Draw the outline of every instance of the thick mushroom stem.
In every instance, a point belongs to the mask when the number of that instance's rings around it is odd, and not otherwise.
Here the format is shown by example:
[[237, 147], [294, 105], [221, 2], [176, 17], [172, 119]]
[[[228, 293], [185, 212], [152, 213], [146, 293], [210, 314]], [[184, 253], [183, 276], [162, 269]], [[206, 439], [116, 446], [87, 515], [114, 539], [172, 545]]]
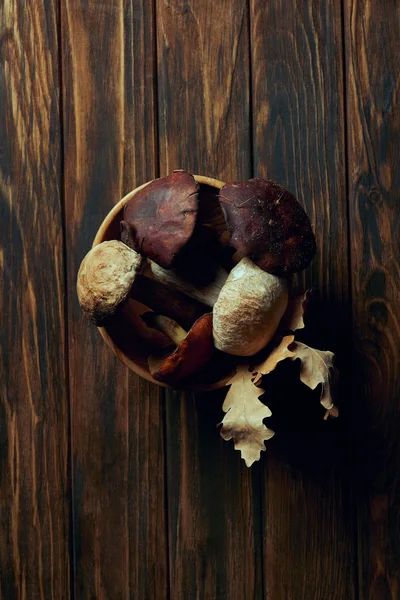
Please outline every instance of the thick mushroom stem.
[[187, 333], [177, 322], [170, 318], [164, 315], [160, 315], [153, 312], [147, 312], [142, 315], [142, 318], [148, 327], [151, 327], [157, 329], [163, 333], [173, 341], [177, 347], [186, 337]]
[[156, 280], [165, 284], [169, 287], [179, 291], [210, 307], [213, 307], [228, 277], [228, 273], [223, 269], [219, 268], [213, 281], [209, 284], [205, 286], [196, 286], [185, 280], [172, 270], [167, 270], [161, 267], [152, 261], [149, 261], [153, 276]]
[[244, 258], [232, 269], [213, 309], [213, 336], [215, 347], [225, 353], [241, 356], [252, 356], [265, 347], [274, 336], [280, 321], [286, 309], [288, 300], [287, 280], [267, 273], [258, 267], [248, 258]]
[[178, 321], [185, 328], [189, 330], [193, 323], [204, 314], [209, 311], [209, 307], [194, 299], [154, 279], [138, 274], [130, 291], [130, 297], [151, 309], [155, 312], [164, 314], [165, 316]]

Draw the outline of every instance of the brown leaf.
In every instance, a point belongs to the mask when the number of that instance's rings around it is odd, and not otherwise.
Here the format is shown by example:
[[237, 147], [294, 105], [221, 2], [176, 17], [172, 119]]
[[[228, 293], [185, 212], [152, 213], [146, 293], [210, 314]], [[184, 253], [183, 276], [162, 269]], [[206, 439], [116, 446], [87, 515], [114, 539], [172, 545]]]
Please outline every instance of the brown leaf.
[[301, 359], [300, 378], [303, 383], [313, 390], [320, 384], [322, 384], [320, 403], [327, 411], [324, 416], [325, 420], [329, 416], [338, 417], [339, 411], [332, 401], [331, 390], [331, 378], [335, 370], [333, 363], [335, 358], [333, 353], [329, 351], [321, 351], [310, 347], [300, 342], [295, 342], [292, 346], [293, 355], [290, 360]]
[[272, 437], [275, 433], [263, 424], [263, 419], [272, 415], [269, 408], [259, 401], [261, 391], [252, 382], [252, 374], [249, 370], [247, 365], [238, 365], [237, 372], [229, 382], [230, 388], [223, 404], [223, 409], [226, 414], [222, 422], [221, 437], [226, 440], [233, 439], [235, 449], [240, 451], [243, 459], [248, 467], [260, 459], [260, 453], [266, 449], [264, 442]]
[[283, 338], [278, 346], [272, 350], [272, 351], [264, 361], [253, 369], [253, 374], [255, 378], [253, 382], [256, 386], [260, 384], [263, 375], [267, 375], [274, 370], [279, 362], [288, 358], [293, 358], [294, 354], [289, 348], [294, 341], [294, 335], [290, 335]]
[[328, 416], [337, 417], [339, 413], [338, 409], [333, 403], [331, 395], [331, 378], [335, 370], [333, 363], [334, 359], [334, 353], [327, 351], [321, 351], [310, 347], [302, 343], [294, 341], [294, 335], [290, 335], [284, 337], [280, 343], [270, 354], [265, 361], [260, 364], [253, 369], [254, 383], [256, 386], [260, 384], [263, 376], [268, 374], [274, 370], [279, 362], [286, 359], [294, 360], [301, 359], [300, 380], [312, 390], [322, 383], [321, 397], [320, 402], [327, 409], [324, 418], [325, 420]]
[[282, 318], [279, 326], [279, 330], [282, 334], [288, 331], [294, 331], [305, 328], [304, 318], [306, 307], [312, 290], [307, 290], [304, 294], [290, 298], [288, 304], [287, 308]]

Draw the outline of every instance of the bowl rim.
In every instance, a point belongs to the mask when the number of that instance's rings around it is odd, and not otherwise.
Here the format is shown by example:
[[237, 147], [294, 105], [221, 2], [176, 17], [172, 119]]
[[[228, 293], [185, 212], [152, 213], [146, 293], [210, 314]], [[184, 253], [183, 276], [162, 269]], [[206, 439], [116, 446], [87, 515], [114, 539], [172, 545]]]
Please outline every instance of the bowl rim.
[[[165, 388], [191, 392], [200, 392], [216, 390], [225, 387], [232, 375], [232, 373], [217, 382], [207, 385], [184, 386], [181, 388], [173, 388], [165, 383], [155, 380], [148, 371], [128, 358], [114, 343], [111, 337], [104, 327], [98, 327], [97, 329], [105, 342], [121, 362], [130, 370], [146, 380], [159, 386]], [[108, 213], [102, 222], [96, 234], [92, 244], [92, 248], [98, 245], [104, 241], [104, 235], [109, 226], [122, 209], [132, 197], [141, 190], [154, 181], [158, 179], [158, 177], [141, 185], [127, 193]], [[226, 184], [223, 181], [210, 177], [194, 174], [193, 176], [197, 183], [220, 189]]]

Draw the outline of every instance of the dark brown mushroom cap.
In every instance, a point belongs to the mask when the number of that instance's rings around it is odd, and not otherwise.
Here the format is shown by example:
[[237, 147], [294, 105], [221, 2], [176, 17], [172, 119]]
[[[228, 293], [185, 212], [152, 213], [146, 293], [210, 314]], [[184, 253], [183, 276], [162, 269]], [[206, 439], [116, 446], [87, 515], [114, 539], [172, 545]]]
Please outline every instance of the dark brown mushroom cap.
[[248, 181], [235, 181], [228, 183], [221, 189], [219, 198], [231, 236], [230, 244], [244, 255], [250, 257], [255, 264], [264, 270], [277, 276], [297, 272], [306, 268], [316, 253], [316, 243], [309, 219], [300, 204], [292, 194], [274, 182], [263, 178], [255, 178]]
[[191, 175], [184, 171], [175, 171], [171, 175], [155, 180], [134, 195], [125, 206], [121, 226], [121, 238], [124, 243], [141, 254], [148, 257], [165, 268], [171, 267], [175, 257], [191, 237], [195, 226], [198, 209], [198, 193], [199, 185]]
[[212, 313], [207, 313], [198, 319], [193, 325], [187, 335], [178, 346], [175, 351], [164, 359], [149, 360], [149, 366], [152, 376], [157, 380], [168, 384], [174, 386], [178, 385], [180, 381], [191, 375], [208, 363], [215, 351], [213, 342], [212, 327]]

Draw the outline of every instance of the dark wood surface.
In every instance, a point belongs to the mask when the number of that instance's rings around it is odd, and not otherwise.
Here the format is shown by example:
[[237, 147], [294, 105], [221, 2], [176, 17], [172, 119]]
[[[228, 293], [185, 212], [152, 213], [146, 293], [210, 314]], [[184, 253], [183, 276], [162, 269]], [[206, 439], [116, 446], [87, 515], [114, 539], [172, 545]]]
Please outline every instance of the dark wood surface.
[[[351, 338], [348, 317], [349, 308], [346, 185], [344, 103], [342, 51], [342, 29], [340, 3], [330, 0], [325, 2], [302, 0], [292, 3], [251, 0], [252, 93], [253, 105], [254, 174], [273, 178], [293, 192], [308, 212], [316, 234], [318, 253], [304, 277], [306, 286], [315, 286], [319, 293], [319, 322], [315, 324], [316, 347], [332, 348], [342, 360]], [[322, 410], [315, 395], [298, 396], [297, 388], [286, 387], [286, 410], [273, 404], [270, 426], [277, 433], [263, 466], [263, 502], [264, 582], [266, 595], [274, 599], [297, 598], [311, 600], [315, 598], [350, 599], [354, 597], [353, 583], [355, 548], [351, 490], [338, 455], [338, 449], [348, 453], [342, 429], [346, 416], [345, 388], [342, 384], [339, 400], [342, 409], [341, 422], [331, 423], [321, 420]], [[272, 403], [274, 393], [281, 397], [282, 390], [273, 386], [270, 392]], [[346, 365], [342, 364], [342, 379], [346, 374]], [[264, 35], [267, 26], [274, 36]]]
[[[288, 1], [236, 0], [112, 0], [97, 2], [83, 0], [2, 1], [0, 10], [0, 346], [0, 600], [26, 599], [303, 600], [397, 600], [400, 596], [400, 419], [399, 326], [400, 128], [400, 2], [394, 0]], [[75, 289], [77, 269], [106, 213], [122, 196], [137, 185], [178, 168], [226, 180], [264, 175], [289, 188], [306, 208], [316, 232], [319, 252], [301, 282], [319, 290], [308, 324], [309, 341], [336, 351], [342, 375], [337, 397], [341, 412], [340, 420], [324, 422], [317, 398], [295, 383], [295, 365], [287, 371], [278, 369], [267, 391], [275, 435], [259, 462], [248, 470], [231, 444], [218, 437], [224, 391], [196, 395], [165, 391], [136, 377], [117, 361], [79, 310]]]
[[164, 464], [163, 392], [130, 374], [99, 339], [99, 334], [81, 315], [75, 289], [77, 270], [109, 208], [127, 192], [157, 174], [154, 77], [154, 37], [153, 15], [145, 0], [126, 4], [122, 2], [81, 2], [77, 0], [63, 0], [61, 4], [64, 153], [64, 188], [67, 231], [66, 243], [68, 292], [72, 483], [75, 587], [76, 598], [94, 599], [127, 598], [167, 598], [168, 590]]
[[[185, 598], [224, 598], [237, 599], [261, 597], [261, 535], [259, 469], [249, 471], [231, 446], [222, 440], [216, 425], [222, 421], [223, 391], [193, 396], [167, 392], [166, 413], [168, 499], [168, 524], [170, 559], [170, 598], [174, 600]], [[224, 180], [250, 177], [250, 135], [248, 11], [241, 0], [219, 0], [189, 4], [173, 0], [157, 3], [158, 92], [160, 167], [162, 176], [177, 167]], [[229, 12], [229, 27], [223, 22]], [[220, 494], [222, 489], [230, 490], [229, 495]]]
[[400, 348], [400, 324], [398, 309], [400, 305], [399, 252], [400, 204], [399, 144], [400, 124], [399, 86], [400, 58], [400, 7], [399, 3], [374, 0], [351, 2], [346, 6], [346, 63], [348, 78], [347, 101], [350, 234], [355, 243], [351, 244], [351, 259], [355, 354], [353, 379], [355, 408], [361, 428], [357, 433], [356, 465], [358, 469], [360, 494], [358, 509], [358, 542], [360, 549], [358, 578], [361, 598], [397, 598], [400, 594], [400, 537], [399, 533], [400, 503], [399, 485], [400, 459], [400, 372], [398, 359]]
[[11, 0], [0, 7], [0, 309], [1, 316], [0, 340], [0, 598], [66, 599], [70, 597], [70, 522], [68, 474], [68, 406], [66, 368], [66, 338], [63, 224], [62, 219], [62, 146], [60, 114], [59, 41], [59, 13], [57, 3], [49, 0], [45, 6], [34, 6], [18, 0]]

